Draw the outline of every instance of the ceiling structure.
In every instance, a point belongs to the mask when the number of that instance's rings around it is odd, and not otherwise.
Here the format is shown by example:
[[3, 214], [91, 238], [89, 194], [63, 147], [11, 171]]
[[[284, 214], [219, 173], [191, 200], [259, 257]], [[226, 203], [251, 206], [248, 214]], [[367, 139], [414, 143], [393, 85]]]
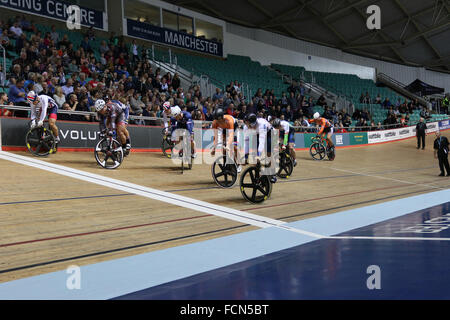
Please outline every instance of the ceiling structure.
[[[420, 67], [436, 71], [450, 73], [450, 0], [227, 0], [223, 1], [213, 0], [164, 0], [170, 3], [233, 23], [247, 27], [261, 29], [298, 39], [339, 49], [345, 52], [391, 62]], [[370, 5], [377, 5], [381, 12], [381, 30], [368, 30], [366, 23], [370, 15], [365, 12]]]

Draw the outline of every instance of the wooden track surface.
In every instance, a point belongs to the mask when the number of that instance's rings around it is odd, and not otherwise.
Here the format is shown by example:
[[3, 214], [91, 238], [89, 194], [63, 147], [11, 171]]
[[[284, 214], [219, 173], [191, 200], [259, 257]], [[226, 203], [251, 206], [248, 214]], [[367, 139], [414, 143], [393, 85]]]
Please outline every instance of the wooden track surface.
[[[96, 185], [0, 159], [0, 172], [2, 179], [0, 193], [0, 282], [66, 269], [70, 264], [83, 265], [191, 243], [257, 229], [241, 223]], [[99, 168], [92, 153], [58, 153], [42, 160], [216, 204], [288, 222], [441, 190], [450, 187], [450, 179], [439, 177], [438, 161], [433, 158], [432, 143], [435, 135], [429, 135], [427, 139], [427, 150], [416, 150], [416, 139], [365, 147], [338, 149], [335, 162], [313, 161], [307, 151], [297, 152], [298, 164], [289, 180], [281, 180], [273, 186], [272, 197], [262, 204], [256, 205], [245, 202], [238, 188], [221, 189], [216, 186], [211, 176], [210, 165], [194, 165], [193, 170], [181, 175], [179, 167], [158, 153], [150, 154], [131, 154], [118, 170], [110, 171]]]

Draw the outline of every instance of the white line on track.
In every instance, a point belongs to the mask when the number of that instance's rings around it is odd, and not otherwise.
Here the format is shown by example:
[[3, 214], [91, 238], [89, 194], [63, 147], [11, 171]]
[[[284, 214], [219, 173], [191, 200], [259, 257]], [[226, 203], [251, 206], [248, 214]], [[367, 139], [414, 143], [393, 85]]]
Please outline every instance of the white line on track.
[[[411, 237], [376, 237], [354, 236], [326, 236], [288, 226], [285, 222], [257, 215], [234, 209], [216, 205], [202, 201], [166, 192], [95, 174], [47, 162], [2, 151], [0, 151], [0, 158], [9, 161], [36, 168], [80, 180], [89, 182], [114, 189], [134, 194], [155, 200], [209, 214], [227, 219], [262, 228], [274, 227], [288, 231], [312, 237], [317, 239], [366, 240], [393, 240], [426, 241], [450, 241], [450, 238], [433, 238]], [[419, 184], [388, 178], [373, 176], [378, 178], [392, 180], [405, 183], [426, 186], [428, 185]], [[358, 174], [347, 170], [332, 168], [335, 170]], [[434, 188], [443, 189], [433, 186], [429, 186]]]
[[0, 151], [0, 159], [6, 160], [21, 164], [84, 181], [145, 197], [178, 206], [213, 215], [227, 219], [262, 228], [275, 227], [316, 238], [323, 238], [324, 236], [310, 232], [286, 226], [286, 222], [265, 217], [230, 208], [225, 207], [194, 199], [162, 191], [99, 175], [43, 161], [6, 152]]
[[446, 190], [448, 188], [443, 188], [432, 185], [426, 184], [416, 183], [408, 181], [396, 179], [370, 174], [356, 172], [352, 171], [331, 167], [329, 168], [336, 171], [338, 171], [359, 175], [376, 178], [381, 179], [394, 181], [406, 184], [410, 184], [414, 185], [423, 186], [436, 189], [442, 190]]

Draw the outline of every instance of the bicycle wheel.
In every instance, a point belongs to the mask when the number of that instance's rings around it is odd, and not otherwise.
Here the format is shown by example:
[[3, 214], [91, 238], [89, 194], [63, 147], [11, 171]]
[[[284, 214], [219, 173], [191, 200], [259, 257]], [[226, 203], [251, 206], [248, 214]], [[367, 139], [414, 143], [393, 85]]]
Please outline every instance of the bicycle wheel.
[[121, 144], [117, 140], [110, 138], [104, 138], [98, 142], [95, 148], [94, 155], [95, 153], [95, 158], [98, 164], [102, 167], [106, 169], [115, 169], [119, 167], [123, 161], [124, 153]]
[[335, 157], [335, 148], [333, 147], [331, 148], [330, 149], [327, 154], [329, 161], [334, 161]]
[[281, 178], [285, 179], [289, 178], [292, 174], [294, 166], [293, 162], [290, 156], [288, 155], [284, 152], [283, 151], [280, 155], [279, 169], [277, 173], [277, 176]]
[[310, 149], [310, 153], [313, 159], [319, 161], [324, 159], [326, 155], [326, 150], [323, 144], [319, 143], [315, 143], [311, 145]]
[[172, 156], [173, 144], [171, 140], [170, 142], [170, 137], [163, 137], [161, 148], [164, 156], [168, 158], [171, 158]]
[[39, 128], [34, 128], [29, 131], [26, 136], [26, 144], [27, 148], [32, 155], [40, 157], [44, 157], [55, 152], [55, 139], [51, 131], [45, 128], [41, 127]]
[[220, 187], [225, 188], [229, 188], [233, 187], [237, 180], [238, 173], [237, 172], [237, 167], [235, 163], [229, 157], [223, 156], [216, 159], [211, 168], [212, 175], [214, 180]]
[[272, 184], [268, 176], [264, 175], [260, 175], [260, 170], [256, 167], [253, 166], [246, 169], [241, 176], [240, 181], [240, 187], [241, 193], [246, 200], [252, 203], [259, 203], [263, 202], [269, 198], [272, 191]]

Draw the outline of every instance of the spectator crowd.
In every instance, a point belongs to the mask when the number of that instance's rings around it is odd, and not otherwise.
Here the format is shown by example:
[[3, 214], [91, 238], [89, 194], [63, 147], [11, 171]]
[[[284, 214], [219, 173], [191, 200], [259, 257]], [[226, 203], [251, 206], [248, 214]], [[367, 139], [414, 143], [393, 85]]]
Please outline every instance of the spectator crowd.
[[[203, 95], [198, 85], [192, 85], [185, 93], [179, 74], [164, 73], [158, 68], [154, 69], [146, 56], [146, 50], [140, 47], [134, 40], [127, 45], [123, 37], [118, 37], [112, 34], [109, 40], [98, 41], [92, 28], [85, 31], [81, 44], [76, 48], [67, 35], [56, 32], [55, 26], [51, 26], [51, 31], [44, 34], [32, 23], [23, 17], [17, 17], [7, 22], [0, 21], [0, 41], [5, 48], [17, 54], [13, 61], [6, 81], [9, 88], [8, 99], [10, 104], [27, 107], [26, 94], [30, 90], [53, 97], [59, 108], [64, 110], [92, 112], [96, 99], [103, 98], [117, 99], [130, 106], [130, 115], [162, 118], [162, 104], [167, 100], [184, 110], [192, 113], [194, 120], [213, 121], [213, 111], [220, 106], [226, 113], [242, 120], [250, 112], [269, 119], [275, 117], [289, 121], [301, 131], [310, 131], [308, 119], [312, 118], [315, 105], [323, 108], [323, 117], [332, 122], [338, 132], [343, 132], [355, 121], [362, 130], [373, 130], [381, 128], [381, 123], [375, 124], [368, 110], [356, 110], [351, 116], [346, 109], [338, 111], [335, 104], [328, 106], [324, 94], [314, 101], [301, 82], [294, 81], [278, 99], [272, 90], [259, 88], [253, 97], [245, 97], [238, 79], [229, 83], [224, 90], [218, 88], [211, 97]], [[391, 104], [388, 99], [382, 100], [378, 95], [374, 101], [388, 110], [388, 116], [383, 125], [399, 124], [405, 126], [408, 122], [408, 114], [418, 107], [417, 102]], [[95, 116], [60, 114], [57, 119], [77, 121], [96, 121]], [[139, 125], [149, 125], [160, 124], [155, 120], [136, 120], [132, 123]], [[361, 95], [360, 102], [369, 104], [374, 102], [367, 93]], [[15, 111], [15, 116], [27, 117], [27, 112]], [[430, 117], [425, 110], [424, 118]], [[28, 38], [26, 32], [33, 32]]]

